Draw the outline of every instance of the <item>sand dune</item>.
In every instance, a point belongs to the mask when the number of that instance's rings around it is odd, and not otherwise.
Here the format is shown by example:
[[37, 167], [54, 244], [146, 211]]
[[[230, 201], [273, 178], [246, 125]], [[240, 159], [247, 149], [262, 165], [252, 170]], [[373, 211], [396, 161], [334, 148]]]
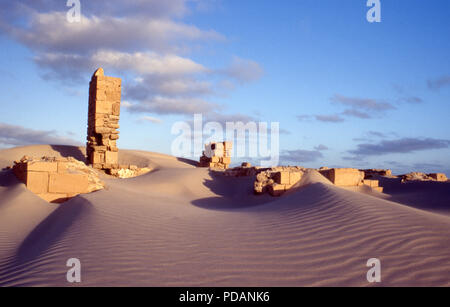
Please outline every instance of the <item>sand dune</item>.
[[[446, 214], [450, 198], [443, 199], [450, 187], [446, 182], [439, 186], [440, 200], [428, 206], [426, 192], [434, 187], [421, 189], [421, 203], [417, 200], [408, 206], [391, 200], [400, 201], [415, 191], [399, 191], [400, 187], [391, 187], [392, 194], [385, 195], [368, 191], [351, 191], [335, 187], [316, 171], [310, 171], [294, 190], [279, 198], [252, 195], [252, 178], [232, 178], [216, 175], [204, 168], [196, 168], [186, 161], [160, 154], [138, 151], [121, 151], [119, 159], [142, 166], [150, 165], [153, 171], [142, 176], [129, 179], [112, 179], [104, 177], [108, 189], [88, 194], [80, 195], [61, 205], [47, 203], [26, 189], [9, 170], [0, 172], [0, 286], [44, 286], [49, 285], [66, 286], [67, 259], [75, 257], [82, 261], [82, 286], [117, 286], [121, 285], [156, 286], [368, 286], [366, 261], [374, 256], [382, 262], [382, 285], [387, 286], [450, 286], [450, 217]], [[82, 157], [83, 148], [40, 145], [16, 148], [0, 151], [0, 167], [5, 167], [24, 155], [54, 155]], [[444, 214], [432, 212], [437, 206]]]

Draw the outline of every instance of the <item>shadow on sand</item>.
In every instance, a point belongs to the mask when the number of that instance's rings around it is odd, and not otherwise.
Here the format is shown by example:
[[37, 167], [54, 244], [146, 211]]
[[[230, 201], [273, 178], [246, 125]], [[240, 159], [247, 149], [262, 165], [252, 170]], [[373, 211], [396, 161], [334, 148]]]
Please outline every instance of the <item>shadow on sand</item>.
[[85, 163], [86, 163], [86, 157], [85, 152], [83, 152], [80, 148], [76, 146], [62, 145], [51, 145], [51, 148], [56, 151], [60, 153], [62, 157], [72, 157], [76, 159]]
[[22, 183], [15, 175], [12, 170], [13, 169], [9, 169], [5, 170], [1, 170], [0, 173], [0, 186], [3, 187], [12, 187]]
[[413, 181], [402, 183], [400, 178], [396, 178], [378, 177], [380, 184], [384, 189], [384, 193], [391, 196], [388, 200], [396, 202], [419, 209], [430, 210], [443, 213], [450, 214], [450, 182], [420, 181]]
[[255, 195], [253, 192], [254, 177], [226, 177], [221, 174], [217, 174], [213, 171], [210, 171], [211, 180], [207, 179], [203, 182], [204, 186], [205, 186], [214, 193], [218, 195], [217, 197], [211, 197], [195, 200], [191, 202], [194, 205], [205, 209], [218, 210], [226, 210], [239, 209], [256, 206], [275, 200], [270, 195]]
[[61, 205], [31, 231], [18, 248], [15, 259], [14, 264], [17, 265], [25, 264], [39, 257], [59, 241], [63, 235], [77, 219], [79, 219], [90, 210], [92, 210], [92, 204], [87, 200], [81, 197], [76, 197]]
[[200, 163], [194, 160], [183, 158], [181, 158], [177, 157], [177, 160], [184, 163], [189, 164], [189, 165], [197, 167], [199, 164]]

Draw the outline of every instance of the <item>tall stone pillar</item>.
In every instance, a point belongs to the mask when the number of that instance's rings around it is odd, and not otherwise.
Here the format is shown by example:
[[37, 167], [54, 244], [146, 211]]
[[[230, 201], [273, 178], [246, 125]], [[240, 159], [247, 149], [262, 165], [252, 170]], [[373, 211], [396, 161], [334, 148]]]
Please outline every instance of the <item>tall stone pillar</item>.
[[118, 168], [118, 149], [116, 143], [119, 137], [119, 122], [120, 110], [121, 88], [121, 79], [117, 78], [104, 76], [104, 72], [102, 68], [98, 68], [93, 75], [90, 82], [89, 93], [89, 103], [87, 141], [86, 147], [88, 163], [97, 169], [109, 170]]

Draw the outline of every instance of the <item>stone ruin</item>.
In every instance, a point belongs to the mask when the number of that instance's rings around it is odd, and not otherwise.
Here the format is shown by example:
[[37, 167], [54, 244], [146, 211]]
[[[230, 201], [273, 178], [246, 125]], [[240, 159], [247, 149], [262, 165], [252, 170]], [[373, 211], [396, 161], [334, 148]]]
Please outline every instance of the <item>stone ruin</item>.
[[23, 182], [29, 190], [48, 202], [61, 203], [79, 194], [88, 193], [99, 190], [104, 188], [104, 184], [100, 180], [97, 171], [101, 170], [116, 177], [127, 178], [138, 176], [150, 171], [150, 168], [139, 168], [134, 165], [119, 165], [119, 159], [117, 146], [120, 110], [121, 88], [121, 79], [117, 78], [104, 76], [103, 68], [98, 68], [91, 78], [89, 90], [88, 132], [86, 149], [87, 157], [87, 162], [92, 168], [83, 163], [71, 157], [65, 158], [50, 157], [32, 158], [25, 156], [20, 160], [14, 162], [13, 171], [17, 178]]
[[88, 163], [94, 168], [104, 170], [110, 174], [112, 169], [118, 169], [118, 150], [116, 142], [119, 138], [119, 122], [121, 94], [121, 79], [112, 77], [104, 76], [104, 72], [102, 68], [98, 68], [93, 75], [90, 82], [89, 91], [89, 107], [88, 118], [87, 143], [86, 150]]
[[275, 167], [268, 169], [261, 169], [256, 176], [256, 179], [254, 183], [254, 190], [255, 194], [262, 194], [267, 191], [270, 195], [275, 196], [279, 196], [281, 195], [290, 189], [297, 183], [300, 181], [306, 169], [302, 167], [295, 166], [291, 167]]
[[205, 167], [221, 169], [227, 169], [231, 161], [231, 157], [232, 143], [226, 141], [217, 143], [213, 142], [205, 145], [205, 149], [202, 156], [200, 158], [199, 167]]
[[362, 169], [359, 171], [363, 171], [366, 179], [372, 178], [378, 176], [392, 176], [392, 171], [389, 169]]
[[444, 182], [448, 181], [448, 179], [444, 173], [433, 173], [427, 174], [420, 172], [411, 172], [411, 173], [400, 175], [402, 183], [410, 181], [433, 181]]
[[84, 163], [73, 158], [56, 158], [52, 157], [32, 158], [25, 156], [20, 160], [14, 162], [13, 171], [17, 178], [23, 182], [29, 190], [33, 192], [43, 199], [49, 202], [56, 203], [64, 202], [79, 194], [88, 193], [99, 190], [104, 188], [104, 183], [99, 179], [98, 174]]
[[121, 95], [121, 79], [119, 78], [105, 76], [103, 68], [98, 68], [92, 76], [89, 87], [89, 105], [88, 118], [87, 141], [86, 150], [88, 163], [95, 169], [102, 170], [110, 175], [121, 178], [129, 178], [141, 175], [150, 171], [150, 168], [139, 168], [135, 165], [127, 165], [119, 164], [119, 151], [117, 145], [117, 141], [119, 138], [119, 126]]
[[334, 168], [330, 169], [326, 168], [322, 168], [318, 170], [322, 175], [332, 182], [334, 185], [342, 187], [367, 186], [371, 187], [371, 189], [379, 192], [383, 192], [383, 188], [379, 186], [379, 181], [371, 179], [364, 179], [368, 178], [365, 173], [366, 172], [357, 169], [349, 168]]
[[[262, 194], [267, 192], [273, 196], [280, 196], [295, 186], [300, 181], [307, 169], [299, 166], [281, 166], [269, 168], [253, 167], [248, 163], [243, 163], [241, 167], [237, 167], [226, 170], [222, 173], [226, 176], [240, 177], [243, 176], [255, 176], [254, 189], [254, 194]], [[337, 186], [344, 187], [350, 187], [369, 186], [373, 191], [383, 192], [383, 188], [379, 186], [379, 181], [372, 179], [366, 179], [365, 173], [357, 169], [347, 168], [331, 168], [321, 167], [318, 171], [332, 183]]]

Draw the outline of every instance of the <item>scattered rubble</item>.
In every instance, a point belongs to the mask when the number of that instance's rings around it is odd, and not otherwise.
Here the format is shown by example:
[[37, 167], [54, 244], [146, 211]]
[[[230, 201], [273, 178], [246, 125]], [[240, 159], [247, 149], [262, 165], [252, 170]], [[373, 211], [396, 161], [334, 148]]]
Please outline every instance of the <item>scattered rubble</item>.
[[362, 169], [359, 171], [363, 171], [365, 175], [365, 178], [368, 179], [372, 178], [377, 175], [382, 176], [392, 176], [392, 171], [389, 169]]
[[108, 174], [122, 179], [136, 177], [142, 175], [151, 171], [151, 169], [149, 168], [140, 168], [135, 165], [119, 165], [118, 168], [115, 168], [108, 171]]
[[448, 179], [445, 174], [441, 173], [434, 173], [426, 174], [422, 172], [411, 172], [411, 173], [400, 175], [401, 179], [402, 182], [413, 181], [433, 181], [446, 182]]

